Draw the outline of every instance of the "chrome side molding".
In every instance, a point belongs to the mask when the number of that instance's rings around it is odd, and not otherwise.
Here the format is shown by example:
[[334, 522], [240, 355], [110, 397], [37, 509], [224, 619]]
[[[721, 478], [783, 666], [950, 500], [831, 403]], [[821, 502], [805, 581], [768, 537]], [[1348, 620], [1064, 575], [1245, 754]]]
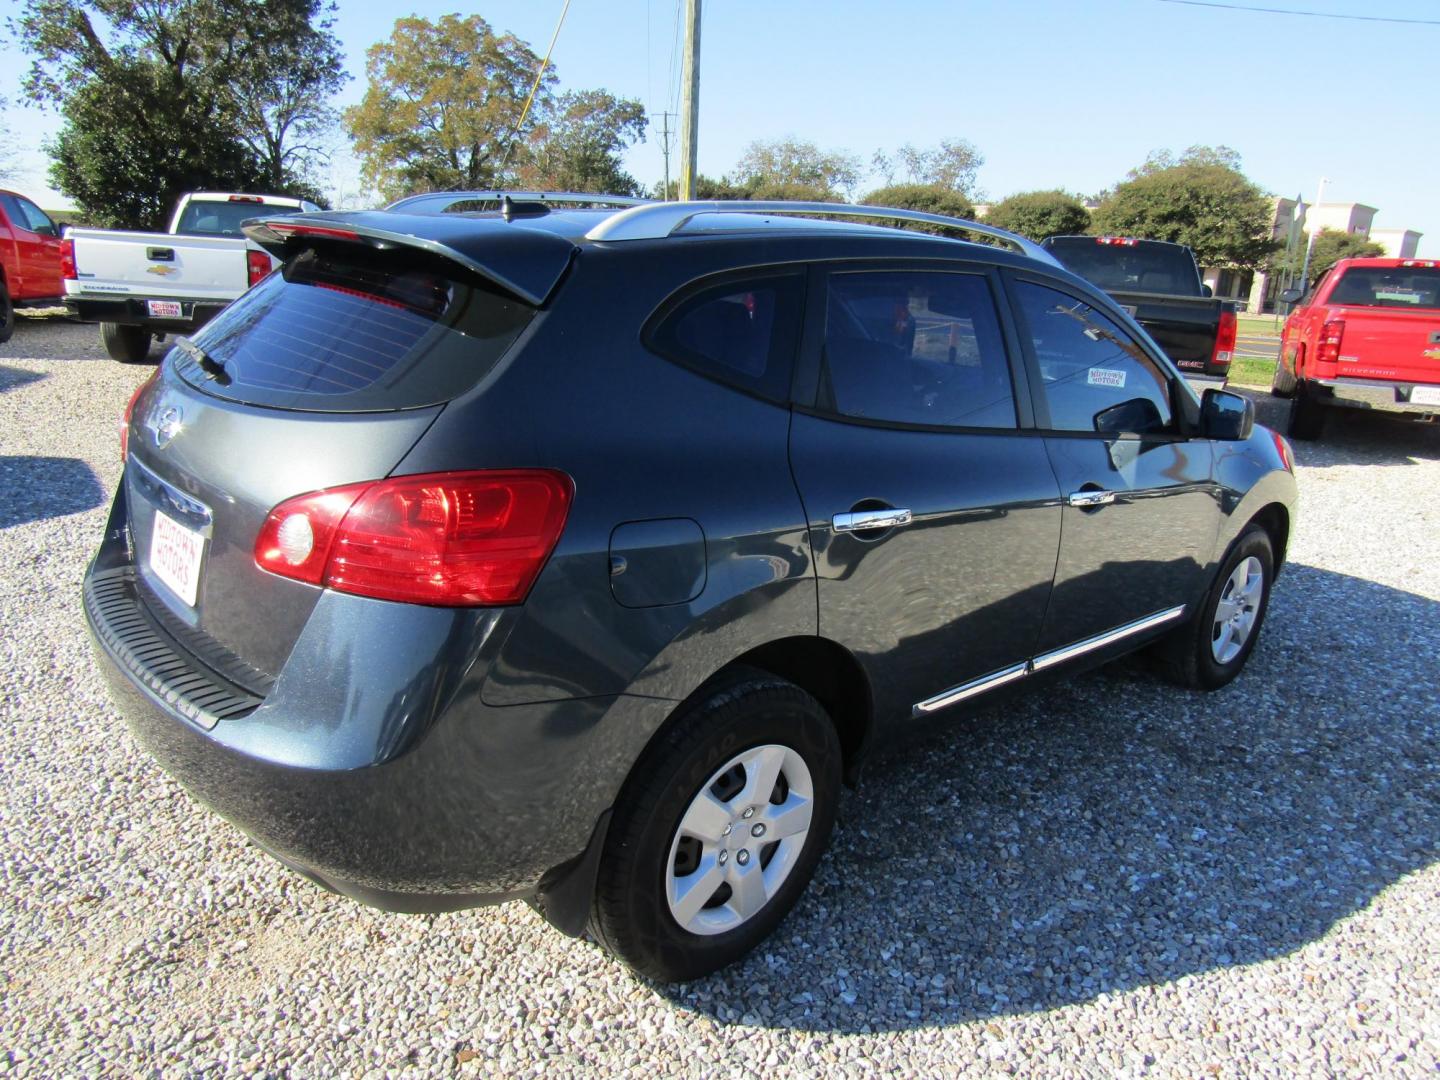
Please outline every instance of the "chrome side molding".
[[912, 706], [912, 717], [921, 717], [985, 693], [1096, 650], [1104, 648], [1126, 638], [1179, 619], [1185, 614], [1186, 606], [1180, 605], [1120, 626], [1106, 632], [1039, 655], [1028, 661], [1005, 668], [943, 691]]

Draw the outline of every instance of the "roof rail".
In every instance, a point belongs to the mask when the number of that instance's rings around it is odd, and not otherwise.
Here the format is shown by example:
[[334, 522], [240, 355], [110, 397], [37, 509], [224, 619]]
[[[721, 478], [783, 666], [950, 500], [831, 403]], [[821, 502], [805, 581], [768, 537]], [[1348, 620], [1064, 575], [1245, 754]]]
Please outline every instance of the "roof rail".
[[985, 236], [1003, 241], [1024, 254], [1055, 266], [1062, 265], [1050, 254], [1032, 241], [1001, 229], [958, 218], [912, 210], [876, 206], [811, 202], [727, 200], [723, 201], [651, 202], [632, 207], [608, 217], [585, 235], [590, 241], [620, 241], [668, 238], [698, 215], [717, 213], [782, 214], [898, 220], [929, 224]]
[[445, 213], [451, 206], [465, 202], [493, 201], [498, 204], [504, 196], [515, 202], [535, 202], [562, 205], [583, 205], [609, 207], [634, 207], [644, 205], [647, 200], [637, 198], [593, 193], [553, 192], [533, 192], [502, 190], [482, 191], [454, 191], [432, 192], [409, 196], [385, 206], [383, 210], [425, 214]]

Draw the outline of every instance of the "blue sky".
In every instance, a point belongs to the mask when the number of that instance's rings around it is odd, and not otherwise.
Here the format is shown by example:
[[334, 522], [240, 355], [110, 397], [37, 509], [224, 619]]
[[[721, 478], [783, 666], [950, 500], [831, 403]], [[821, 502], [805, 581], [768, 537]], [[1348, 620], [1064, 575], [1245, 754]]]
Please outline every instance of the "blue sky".
[[[1240, 151], [1246, 173], [1270, 193], [1313, 197], [1319, 177], [1329, 177], [1326, 201], [1360, 201], [1379, 208], [1375, 226], [1422, 229], [1421, 253], [1440, 251], [1440, 155], [1433, 72], [1440, 45], [1440, 25], [1403, 25], [1222, 10], [1147, 0], [981, 0], [861, 2], [706, 0], [702, 42], [700, 168], [711, 175], [729, 170], [751, 140], [792, 134], [869, 159], [871, 151], [958, 137], [974, 142], [986, 158], [979, 183], [990, 197], [1051, 186], [1089, 194], [1114, 183], [1154, 148], [1224, 143]], [[564, 88], [602, 87], [643, 101], [652, 113], [677, 107], [676, 0], [573, 0], [552, 59]], [[387, 35], [397, 14], [434, 17], [456, 9], [455, 3], [417, 2], [397, 8], [340, 0], [338, 28], [354, 78], [344, 97], [352, 102], [364, 92], [364, 49]], [[14, 106], [24, 58], [9, 44], [0, 58], [0, 92], [13, 102], [6, 119], [25, 149], [20, 187], [55, 207], [64, 201], [44, 187], [46, 161], [36, 147], [58, 122], [53, 115]], [[471, 9], [544, 52], [563, 0], [494, 0]], [[1440, 21], [1440, 1], [1392, 0], [1382, 7], [1355, 0], [1233, 0], [1265, 7]], [[629, 170], [648, 184], [661, 176], [658, 136], [630, 152]], [[354, 163], [342, 155], [331, 173], [347, 192], [356, 188]]]

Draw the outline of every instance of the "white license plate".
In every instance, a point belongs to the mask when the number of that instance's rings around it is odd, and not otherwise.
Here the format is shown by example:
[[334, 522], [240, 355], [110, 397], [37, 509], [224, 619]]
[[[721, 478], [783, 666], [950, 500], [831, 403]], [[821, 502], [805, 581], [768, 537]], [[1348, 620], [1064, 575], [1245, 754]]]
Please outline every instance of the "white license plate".
[[183, 318], [182, 303], [174, 301], [147, 300], [147, 308], [149, 316], [153, 318]]
[[205, 540], [199, 533], [180, 524], [157, 510], [155, 514], [148, 559], [150, 569], [158, 578], [189, 606], [195, 606]]
[[1412, 390], [1410, 397], [1411, 403], [1429, 405], [1440, 405], [1440, 387], [1415, 386]]

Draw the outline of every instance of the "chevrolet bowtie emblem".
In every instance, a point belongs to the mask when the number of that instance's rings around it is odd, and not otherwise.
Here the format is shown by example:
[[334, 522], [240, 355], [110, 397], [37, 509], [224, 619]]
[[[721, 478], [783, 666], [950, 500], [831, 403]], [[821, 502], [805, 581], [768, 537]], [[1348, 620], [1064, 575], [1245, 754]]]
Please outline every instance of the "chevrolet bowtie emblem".
[[1422, 354], [1423, 357], [1434, 360], [1440, 360], [1440, 348], [1438, 348], [1425, 350]]
[[160, 275], [168, 275], [175, 272], [175, 267], [156, 265], [146, 269], [148, 273]]

